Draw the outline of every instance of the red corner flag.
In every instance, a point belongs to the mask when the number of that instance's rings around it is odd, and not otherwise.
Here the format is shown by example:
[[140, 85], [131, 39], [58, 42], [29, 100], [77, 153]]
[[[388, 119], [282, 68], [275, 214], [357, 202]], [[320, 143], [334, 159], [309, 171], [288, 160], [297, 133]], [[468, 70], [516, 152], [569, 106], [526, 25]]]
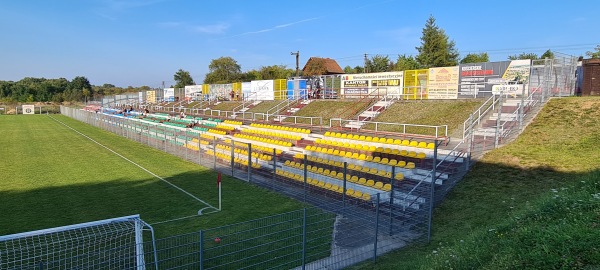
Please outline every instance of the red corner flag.
[[221, 183], [221, 173], [219, 172], [217, 176], [217, 187], [219, 187]]

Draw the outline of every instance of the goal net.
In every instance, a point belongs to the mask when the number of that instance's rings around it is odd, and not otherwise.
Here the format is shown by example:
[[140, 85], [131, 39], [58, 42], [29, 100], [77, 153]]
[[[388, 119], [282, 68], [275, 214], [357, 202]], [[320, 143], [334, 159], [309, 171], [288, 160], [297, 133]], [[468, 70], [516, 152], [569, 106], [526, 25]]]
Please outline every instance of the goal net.
[[[145, 269], [146, 265], [142, 235], [144, 230], [150, 231], [153, 237], [152, 228], [140, 219], [137, 215], [123, 217], [91, 222], [10, 235], [0, 236], [0, 269]], [[147, 249], [154, 249], [153, 245]]]

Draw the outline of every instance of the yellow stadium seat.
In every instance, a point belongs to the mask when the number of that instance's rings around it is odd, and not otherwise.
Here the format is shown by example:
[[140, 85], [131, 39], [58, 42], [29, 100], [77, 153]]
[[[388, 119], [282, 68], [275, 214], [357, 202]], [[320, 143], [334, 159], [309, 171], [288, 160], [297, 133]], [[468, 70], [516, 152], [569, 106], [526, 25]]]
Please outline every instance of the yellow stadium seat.
[[365, 185], [370, 187], [374, 186], [375, 183], [374, 180], [370, 179], [368, 180], [367, 181]]
[[367, 156], [366, 161], [373, 161], [374, 157], [373, 159], [373, 156]]
[[395, 166], [397, 165], [397, 160], [393, 159], [391, 159], [390, 161], [389, 159], [388, 165]]
[[434, 149], [435, 147], [435, 143], [431, 142], [427, 144], [426, 148], [429, 149]]
[[354, 193], [354, 189], [347, 189], [346, 191], [346, 195], [352, 196]]
[[416, 158], [420, 159], [424, 159], [426, 158], [426, 154], [422, 152], [418, 152], [420, 153], [417, 153]]
[[420, 142], [419, 142], [417, 147], [422, 148], [427, 148], [427, 143], [422, 141]]
[[401, 150], [400, 153], [401, 156], [407, 156], [408, 155], [408, 151], [406, 150]]
[[366, 155], [364, 154], [360, 154], [358, 157], [359, 160], [366, 160]]
[[374, 141], [372, 140], [374, 139], [370, 136], [367, 136], [365, 139], [365, 141], [370, 142]]
[[363, 167], [359, 165], [355, 165], [354, 171], [355, 170], [356, 171], [360, 171], [362, 168]]
[[357, 183], [361, 185], [365, 185], [367, 181], [366, 178], [362, 178], [362, 176], [358, 181]]
[[357, 190], [350, 196], [357, 198], [362, 198], [363, 194], [361, 191]]
[[344, 176], [344, 173], [342, 172], [338, 172], [335, 178], [342, 180]]
[[387, 138], [385, 142], [385, 143], [390, 144], [394, 144], [394, 139], [390, 138]]
[[326, 183], [324, 186], [324, 188], [330, 190], [332, 188], [332, 184], [330, 183]]
[[401, 173], [397, 173], [395, 177], [395, 180], [404, 180], [404, 175]]
[[398, 162], [397, 166], [400, 167], [405, 167], [406, 166], [406, 162], [404, 161], [398, 161]]
[[374, 157], [373, 159], [373, 162], [378, 163], [381, 161], [381, 158], [377, 156], [378, 157]]
[[335, 185], [330, 185], [332, 186], [328, 189], [335, 192], [338, 192], [339, 186], [338, 186], [334, 184]]
[[410, 151], [407, 156], [407, 157], [414, 158], [418, 155], [417, 154], [415, 151]]
[[399, 139], [395, 139], [393, 142], [393, 144], [397, 145], [401, 145], [402, 144], [402, 140]]
[[405, 167], [407, 169], [414, 169], [415, 167], [415, 163], [411, 162], [408, 162]]
[[375, 182], [375, 183], [373, 187], [377, 189], [382, 189], [383, 187], [383, 183], [379, 181]]
[[360, 136], [359, 136], [358, 140], [363, 141], [367, 138], [363, 135], [362, 135]]
[[340, 138], [345, 139], [346, 139], [348, 135], [346, 133], [342, 133], [344, 134], [341, 134]]
[[352, 137], [353, 140], [359, 140], [360, 136], [356, 134], [355, 133]]
[[359, 159], [359, 154], [355, 152], [356, 153], [352, 153], [351, 158], [354, 159]]
[[352, 176], [347, 180], [354, 183], [358, 182], [359, 179], [358, 176], [354, 175]]
[[391, 191], [392, 187], [391, 188], [391, 184], [387, 183], [382, 187], [382, 190], [387, 191]]
[[372, 140], [373, 142], [378, 143], [379, 141], [379, 137], [375, 136], [372, 138]]
[[352, 158], [353, 153], [351, 152], [346, 152], [345, 157], [348, 158]]
[[381, 164], [387, 164], [389, 162], [388, 158], [382, 158], [380, 161]]
[[405, 146], [409, 146], [410, 145], [410, 141], [405, 139], [404, 141], [403, 139], [401, 145]]
[[324, 136], [327, 137], [331, 136], [331, 132], [327, 131], [328, 132], [325, 132]]
[[410, 142], [409, 146], [412, 147], [417, 147], [418, 146], [418, 142], [413, 140], [411, 141]]
[[361, 199], [365, 201], [370, 201], [371, 199], [371, 195], [368, 193], [363, 193], [362, 197]]

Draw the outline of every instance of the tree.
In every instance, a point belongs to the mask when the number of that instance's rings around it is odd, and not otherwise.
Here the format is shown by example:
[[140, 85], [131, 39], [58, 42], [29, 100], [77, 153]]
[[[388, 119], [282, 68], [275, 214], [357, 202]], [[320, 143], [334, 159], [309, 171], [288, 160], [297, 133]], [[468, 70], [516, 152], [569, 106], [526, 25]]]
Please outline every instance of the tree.
[[518, 55], [512, 55], [508, 57], [508, 60], [520, 60], [529, 59], [534, 60], [538, 59], [538, 58], [537, 54], [533, 53], [526, 53], [524, 52]]
[[369, 59], [367, 61], [367, 68], [368, 72], [372, 73], [377, 72], [384, 72], [391, 71], [392, 69], [393, 64], [390, 60], [388, 56], [376, 55]]
[[408, 56], [404, 54], [402, 55], [398, 55], [398, 58], [394, 68], [395, 71], [399, 71], [410, 70], [420, 69], [420, 66], [416, 59], [412, 56]]
[[356, 70], [348, 65], [345, 67], [344, 68], [344, 73], [347, 74], [356, 74]]
[[489, 62], [489, 56], [487, 52], [476, 54], [478, 53], [470, 53], [465, 56], [460, 62], [461, 64], [472, 63], [476, 63]]
[[546, 58], [550, 59], [554, 59], [555, 57], [554, 52], [553, 52], [549, 49], [543, 53], [540, 57], [540, 59], [546, 59]]
[[587, 51], [586, 54], [589, 58], [600, 58], [600, 45], [597, 45], [594, 49], [594, 51]]
[[320, 75], [325, 74], [327, 71], [324, 61], [322, 58], [311, 58], [307, 63], [303, 71], [303, 75], [308, 77]]
[[264, 66], [259, 69], [258, 72], [262, 76], [260, 76], [262, 80], [281, 79], [285, 79], [295, 74], [295, 70], [291, 69], [289, 69], [284, 65], [274, 65], [270, 66]]
[[455, 47], [455, 42], [449, 39], [444, 30], [438, 27], [435, 22], [435, 18], [431, 15], [427, 21], [422, 31], [421, 46], [416, 48], [419, 53], [415, 58], [422, 68], [453, 66], [458, 64], [458, 60], [459, 54]]
[[209, 71], [206, 75], [204, 82], [206, 84], [216, 84], [231, 83], [237, 81], [241, 79], [241, 66], [237, 62], [237, 61], [230, 57], [221, 57], [216, 59], [213, 59], [209, 65]]
[[181, 69], [179, 69], [174, 75], [174, 80], [176, 83], [174, 87], [175, 88], [183, 88], [188, 85], [195, 85], [195, 83], [189, 72]]

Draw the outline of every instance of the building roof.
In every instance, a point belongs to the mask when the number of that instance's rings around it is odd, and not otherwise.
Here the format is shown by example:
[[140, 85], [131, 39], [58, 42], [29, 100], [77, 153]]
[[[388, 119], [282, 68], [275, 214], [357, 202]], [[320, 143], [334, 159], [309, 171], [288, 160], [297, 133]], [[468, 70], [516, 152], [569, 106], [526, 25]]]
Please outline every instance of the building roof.
[[329, 58], [311, 57], [307, 62], [302, 70], [304, 71], [308, 65], [311, 61], [319, 61], [319, 60], [323, 61], [326, 71], [323, 75], [341, 74], [345, 73], [341, 67], [339, 65], [334, 59]]

